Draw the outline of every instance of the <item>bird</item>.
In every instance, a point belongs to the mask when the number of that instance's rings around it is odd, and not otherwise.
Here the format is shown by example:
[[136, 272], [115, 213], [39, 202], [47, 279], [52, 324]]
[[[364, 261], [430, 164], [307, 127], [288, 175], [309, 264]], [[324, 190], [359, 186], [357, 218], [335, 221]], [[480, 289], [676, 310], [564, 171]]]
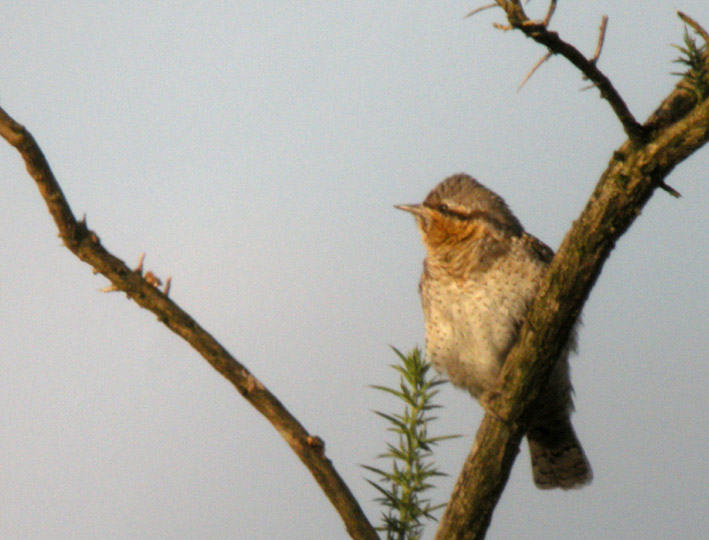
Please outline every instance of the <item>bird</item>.
[[[547, 245], [526, 231], [501, 197], [469, 175], [460, 173], [450, 176], [438, 184], [420, 204], [395, 205], [415, 217], [426, 251], [423, 271], [419, 286], [426, 328], [425, 356], [437, 371], [447, 376], [451, 383], [466, 390], [479, 401], [486, 392], [493, 391], [507, 354], [516, 341], [530, 305], [554, 253]], [[582, 487], [593, 479], [592, 469], [571, 423], [573, 407], [568, 357], [575, 346], [575, 330], [555, 364], [548, 383], [532, 406], [526, 424], [534, 484], [541, 489]]]

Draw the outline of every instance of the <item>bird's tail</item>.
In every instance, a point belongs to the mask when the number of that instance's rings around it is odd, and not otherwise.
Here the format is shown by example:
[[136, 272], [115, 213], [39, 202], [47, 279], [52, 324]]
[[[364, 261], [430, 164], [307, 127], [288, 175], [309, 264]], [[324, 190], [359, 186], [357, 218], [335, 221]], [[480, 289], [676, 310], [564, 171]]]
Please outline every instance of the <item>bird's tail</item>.
[[593, 476], [590, 464], [575, 434], [569, 418], [560, 422], [556, 422], [552, 425], [535, 426], [527, 433], [527, 437], [530, 451], [534, 481], [537, 487], [541, 489], [563, 488], [562, 489], [578, 488], [590, 482]]

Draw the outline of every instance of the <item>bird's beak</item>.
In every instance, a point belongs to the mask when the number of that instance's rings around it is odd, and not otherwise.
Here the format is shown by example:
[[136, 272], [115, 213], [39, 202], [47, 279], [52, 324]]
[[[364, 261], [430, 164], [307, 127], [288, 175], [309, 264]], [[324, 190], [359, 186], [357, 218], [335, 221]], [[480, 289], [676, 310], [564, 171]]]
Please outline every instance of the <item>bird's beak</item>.
[[395, 205], [394, 208], [408, 212], [416, 216], [420, 216], [424, 211], [422, 205], [418, 204], [412, 204], [410, 205], [404, 204], [402, 205]]

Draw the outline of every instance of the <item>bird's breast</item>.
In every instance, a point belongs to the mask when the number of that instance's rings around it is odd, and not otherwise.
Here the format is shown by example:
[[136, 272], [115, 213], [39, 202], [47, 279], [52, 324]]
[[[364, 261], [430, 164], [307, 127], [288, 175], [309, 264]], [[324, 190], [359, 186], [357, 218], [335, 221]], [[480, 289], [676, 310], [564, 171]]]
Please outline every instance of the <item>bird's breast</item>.
[[516, 338], [519, 322], [526, 312], [529, 300], [533, 294], [533, 284], [525, 285], [503, 271], [494, 269], [474, 274], [463, 280], [451, 278], [434, 272], [424, 272], [421, 283], [421, 293], [426, 325], [426, 356], [437, 370], [446, 374], [453, 384], [466, 388], [475, 396], [494, 385], [507, 353]]

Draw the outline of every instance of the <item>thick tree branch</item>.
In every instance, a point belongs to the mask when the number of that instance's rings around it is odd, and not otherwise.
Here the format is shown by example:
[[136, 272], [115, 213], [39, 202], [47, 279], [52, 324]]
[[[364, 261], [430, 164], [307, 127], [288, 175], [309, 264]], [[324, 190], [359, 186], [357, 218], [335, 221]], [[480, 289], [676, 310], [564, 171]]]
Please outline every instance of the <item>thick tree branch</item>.
[[[674, 167], [700, 148], [709, 140], [709, 97], [700, 100], [686, 88], [687, 81], [681, 81], [651, 116], [641, 131], [646, 134], [642, 141], [632, 136], [615, 152], [585, 208], [568, 233], [554, 258], [531, 307], [517, 343], [510, 352], [500, 377], [498, 390], [487, 398], [487, 411], [438, 529], [436, 539], [483, 539], [493, 511], [506, 483], [525, 430], [524, 413], [537, 397], [574, 325], [585, 302], [616, 242], [634, 221], [657, 187], [663, 188], [664, 180]], [[512, 26], [520, 27], [523, 22], [510, 17]], [[503, 2], [514, 7], [518, 2]]]
[[118, 290], [123, 291], [140, 306], [154, 313], [163, 324], [186, 341], [237, 389], [239, 393], [273, 425], [310, 471], [343, 520], [350, 536], [355, 539], [378, 540], [378, 536], [364, 514], [356, 500], [325, 454], [323, 442], [316, 436], [311, 436], [271, 392], [189, 315], [137, 271], [132, 270], [122, 261], [106, 250], [95, 233], [88, 229], [84, 221], [77, 221], [41, 150], [30, 133], [0, 108], [0, 135], [19, 151], [57, 226], [64, 244], [80, 259], [108, 278]]

